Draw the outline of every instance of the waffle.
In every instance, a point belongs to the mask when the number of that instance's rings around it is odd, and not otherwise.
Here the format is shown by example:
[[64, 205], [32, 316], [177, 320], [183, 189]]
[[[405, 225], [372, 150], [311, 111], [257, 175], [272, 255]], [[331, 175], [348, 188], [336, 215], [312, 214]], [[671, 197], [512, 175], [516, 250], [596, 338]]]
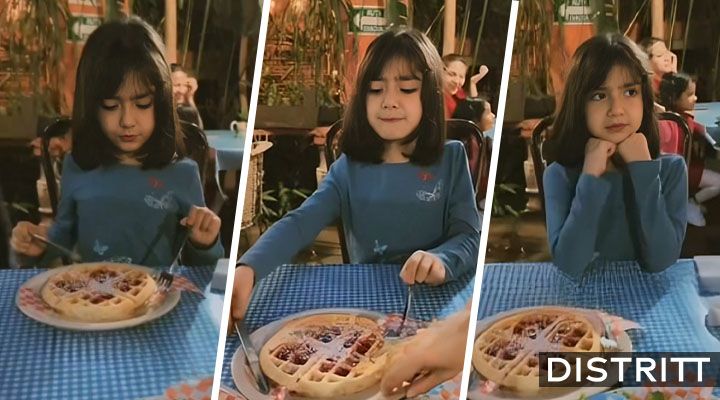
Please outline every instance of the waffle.
[[539, 383], [540, 379], [539, 352], [602, 352], [601, 340], [602, 332], [595, 321], [591, 322], [586, 316], [565, 309], [553, 308], [542, 308], [517, 313], [504, 318], [494, 323], [476, 338], [473, 355], [473, 364], [477, 371], [490, 381], [516, 392], [527, 394], [537, 394], [540, 390]]
[[262, 348], [260, 354], [260, 364], [264, 374], [278, 385], [283, 386], [298, 395], [311, 398], [337, 398], [362, 391], [378, 383], [381, 378], [387, 356], [383, 348], [384, 342], [381, 329], [376, 322], [368, 318], [358, 316], [341, 314], [323, 314], [293, 320], [278, 331]]
[[145, 309], [144, 305], [156, 291], [157, 286], [154, 280], [148, 273], [130, 265], [106, 263], [96, 263], [94, 264], [79, 264], [68, 267], [49, 278], [42, 288], [41, 293], [42, 299], [58, 313], [69, 318], [87, 322], [105, 322], [123, 320], [136, 316]]

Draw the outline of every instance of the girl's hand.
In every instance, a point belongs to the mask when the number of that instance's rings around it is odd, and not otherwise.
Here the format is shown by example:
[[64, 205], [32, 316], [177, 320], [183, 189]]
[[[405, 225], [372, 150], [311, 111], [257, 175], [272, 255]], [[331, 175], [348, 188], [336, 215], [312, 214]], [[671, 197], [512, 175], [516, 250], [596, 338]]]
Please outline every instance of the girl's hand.
[[475, 85], [486, 76], [489, 71], [488, 67], [484, 65], [481, 65], [477, 74], [473, 75], [470, 79], [470, 84]]
[[646, 137], [641, 133], [634, 133], [617, 145], [617, 150], [622, 159], [627, 163], [638, 161], [647, 161], [651, 160]]
[[190, 229], [190, 241], [194, 246], [202, 248], [207, 248], [214, 244], [218, 236], [221, 224], [220, 218], [213, 212], [209, 209], [205, 207], [192, 206], [188, 215], [179, 222]]
[[590, 138], [586, 144], [585, 149], [585, 157], [583, 169], [584, 173], [598, 177], [602, 175], [606, 172], [608, 160], [615, 152], [617, 146], [611, 142], [595, 138]]
[[235, 270], [233, 285], [231, 307], [231, 318], [235, 320], [243, 319], [246, 313], [249, 303], [254, 284], [254, 271], [251, 267], [244, 265], [239, 265]]
[[406, 389], [405, 396], [411, 398], [428, 391], [439, 384], [456, 376], [462, 369], [466, 343], [470, 309], [455, 314], [446, 320], [435, 323], [426, 329], [421, 330], [396, 352], [392, 354], [388, 363], [389, 367], [385, 373], [381, 383], [381, 390], [387, 395], [398, 394], [406, 382], [410, 384]]
[[194, 96], [198, 88], [198, 84], [197, 80], [193, 77], [188, 77], [185, 83], [187, 90], [184, 94], [185, 98], [185, 103], [195, 106]]
[[400, 273], [400, 277], [406, 284], [411, 285], [415, 283], [424, 283], [432, 285], [437, 285], [445, 282], [446, 272], [445, 267], [441, 260], [434, 254], [424, 251], [415, 251], [408, 259], [405, 263]]
[[13, 250], [17, 253], [31, 257], [37, 257], [43, 254], [46, 249], [46, 244], [33, 238], [31, 234], [35, 234], [47, 237], [48, 226], [36, 225], [26, 221], [21, 221], [13, 228], [10, 243]]

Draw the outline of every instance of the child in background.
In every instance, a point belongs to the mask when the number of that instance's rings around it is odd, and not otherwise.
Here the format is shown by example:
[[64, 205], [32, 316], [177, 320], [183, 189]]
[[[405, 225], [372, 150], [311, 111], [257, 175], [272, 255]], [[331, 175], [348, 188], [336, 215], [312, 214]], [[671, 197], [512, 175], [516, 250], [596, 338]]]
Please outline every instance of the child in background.
[[[223, 252], [219, 239], [220, 219], [205, 207], [197, 163], [181, 156], [183, 148], [173, 103], [170, 69], [163, 55], [162, 40], [149, 25], [135, 17], [103, 24], [89, 36], [78, 67], [73, 109], [72, 152], [65, 158], [62, 180], [62, 193], [57, 216], [50, 229], [22, 221], [13, 229], [11, 244], [16, 253], [29, 257], [43, 257], [39, 265], [44, 265], [58, 255], [32, 236], [38, 233], [67, 248], [75, 247], [84, 262], [111, 261], [142, 264], [150, 266], [167, 266], [173, 263], [180, 248], [184, 248], [183, 263], [190, 265], [214, 265]], [[188, 244], [181, 243], [183, 229], [189, 230]]]
[[663, 40], [655, 37], [650, 37], [643, 40], [640, 45], [648, 56], [651, 74], [651, 80], [653, 91], [658, 96], [660, 92], [660, 83], [664, 74], [677, 72], [677, 56], [667, 48]]
[[356, 80], [356, 89], [345, 114], [340, 146], [343, 154], [334, 163], [316, 191], [298, 208], [273, 225], [239, 260], [234, 282], [232, 315], [237, 319], [244, 316], [255, 277], [261, 278], [281, 264], [289, 263], [297, 252], [310, 244], [324, 227], [341, 217], [352, 263], [399, 263], [399, 277], [406, 283], [441, 284], [476, 268], [480, 233], [479, 217], [463, 145], [455, 141], [445, 142], [445, 126], [442, 97], [442, 62], [436, 49], [426, 36], [416, 30], [400, 30], [383, 33], [370, 45]]
[[661, 271], [674, 263], [679, 256], [686, 229], [687, 174], [683, 159], [675, 155], [659, 157], [658, 125], [653, 107], [653, 96], [644, 54], [633, 42], [618, 33], [595, 36], [582, 44], [575, 53], [561, 105], [554, 124], [555, 135], [547, 143], [549, 159], [554, 161], [544, 173], [548, 239], [555, 266], [577, 278], [596, 257], [606, 260], [637, 260], [647, 271]]
[[[454, 137], [450, 138], [461, 140], [464, 144], [469, 155], [468, 159], [473, 182], [477, 182], [476, 187], [479, 197], [479, 208], [484, 210], [484, 199], [487, 188], [487, 179], [483, 179], [483, 182], [478, 182], [478, 178], [484, 171], [484, 178], [487, 178], [489, 166], [489, 162], [491, 150], [489, 147], [480, 152], [480, 144], [474, 135], [467, 135], [463, 132], [458, 132], [464, 138]], [[495, 116], [492, 112], [490, 103], [480, 97], [468, 98], [464, 101], [458, 104], [457, 108], [453, 116], [454, 118], [468, 120], [474, 122], [478, 127], [486, 136], [491, 137], [493, 128], [495, 124]], [[480, 161], [482, 156], [486, 157], [487, 163], [484, 164]], [[482, 167], [486, 170], [481, 171]]]
[[[706, 139], [712, 146], [717, 145], [703, 125], [696, 122], [691, 112], [694, 110], [697, 99], [696, 92], [696, 83], [687, 75], [683, 73], [670, 73], [664, 75], [660, 84], [660, 102], [667, 110], [677, 112], [684, 117], [693, 135], [693, 142], [697, 141], [699, 146], [704, 146]], [[705, 168], [704, 158], [694, 154], [688, 166], [688, 176], [690, 193], [695, 193], [689, 200], [687, 210], [688, 223], [698, 226], [706, 226], [702, 203], [720, 194], [720, 173]], [[670, 149], [663, 148], [664, 151], [673, 153], [677, 151], [682, 154], [683, 149]]]
[[492, 111], [490, 103], [481, 97], [470, 97], [458, 105], [452, 117], [454, 118], [464, 119], [472, 121], [486, 134], [490, 133], [495, 124], [495, 115]]
[[[463, 88], [465, 81], [468, 68], [468, 65], [464, 57], [458, 54], [448, 54], [442, 58], [444, 64], [443, 85], [445, 101], [445, 117], [448, 118], [454, 117], [455, 110], [459, 104], [466, 100], [467, 96]], [[477, 84], [489, 71], [485, 65], [481, 65], [478, 74], [473, 75], [470, 79], [469, 93], [471, 98], [478, 97]]]

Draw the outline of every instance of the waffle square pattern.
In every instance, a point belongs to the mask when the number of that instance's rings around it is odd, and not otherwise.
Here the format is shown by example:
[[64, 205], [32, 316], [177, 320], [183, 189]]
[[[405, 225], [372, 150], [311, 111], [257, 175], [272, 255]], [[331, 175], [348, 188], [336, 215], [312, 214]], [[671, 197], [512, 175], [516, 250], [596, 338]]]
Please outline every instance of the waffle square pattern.
[[362, 316], [339, 314], [322, 314], [300, 318], [285, 325], [262, 347], [260, 354], [260, 364], [263, 371], [272, 381], [303, 397], [316, 398], [337, 398], [359, 392], [379, 383], [385, 366], [388, 353], [384, 342], [382, 329], [376, 321]]
[[68, 318], [88, 322], [101, 322], [118, 321], [132, 318], [141, 314], [146, 311], [146, 306], [151, 297], [157, 292], [157, 286], [155, 281], [148, 273], [130, 265], [109, 263], [97, 263], [93, 264], [78, 264], [52, 276], [43, 286], [41, 292], [42, 299], [58, 313]]

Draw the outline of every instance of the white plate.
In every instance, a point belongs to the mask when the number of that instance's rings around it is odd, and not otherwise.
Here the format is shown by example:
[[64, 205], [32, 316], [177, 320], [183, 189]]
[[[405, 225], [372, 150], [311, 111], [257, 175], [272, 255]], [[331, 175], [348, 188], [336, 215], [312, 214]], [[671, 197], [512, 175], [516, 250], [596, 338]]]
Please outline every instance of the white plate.
[[[326, 314], [352, 314], [377, 320], [386, 316], [381, 313], [366, 310], [346, 308], [334, 308], [330, 309], [321, 309], [308, 311], [291, 315], [263, 326], [249, 335], [255, 349], [259, 351], [266, 342], [286, 324], [292, 320], [313, 315]], [[259, 391], [251, 371], [246, 362], [245, 354], [240, 346], [233, 355], [231, 363], [231, 373], [235, 384], [239, 391], [249, 400], [271, 400], [272, 396], [263, 394]], [[386, 397], [381, 394], [379, 384], [360, 392], [342, 398], [345, 400], [376, 400], [397, 398], [402, 396]], [[286, 400], [306, 400], [309, 398], [290, 395]]]
[[[16, 296], [16, 304], [21, 311], [27, 316], [37, 321], [54, 327], [72, 330], [93, 331], [113, 330], [127, 328], [139, 325], [156, 319], [164, 315], [170, 311], [178, 304], [180, 297], [180, 292], [176, 290], [172, 290], [168, 292], [163, 302], [157, 306], [152, 308], [145, 313], [133, 318], [125, 320], [108, 322], [99, 322], [95, 323], [75, 320], [54, 312], [43, 312], [20, 304], [20, 291], [24, 288], [29, 288], [39, 294], [41, 289], [49, 278], [70, 268], [72, 265], [51, 269], [34, 276], [21, 285]], [[132, 267], [145, 272], [152, 275], [156, 270], [146, 267], [132, 265]]]
[[[540, 393], [528, 395], [524, 395], [500, 387], [492, 392], [482, 395], [483, 400], [515, 399], [552, 400], [576, 400], [584, 396], [588, 396], [609, 390], [615, 384], [611, 381], [608, 387], [595, 387], [591, 386], [581, 387], [559, 388], [541, 388]], [[570, 312], [581, 313], [598, 312], [598, 310], [576, 308], [556, 306], [539, 306], [514, 309], [491, 316], [482, 320], [477, 322], [475, 337], [479, 336], [484, 330], [497, 321], [501, 319], [521, 312], [546, 308], [560, 309]], [[618, 352], [632, 352], [632, 343], [627, 333], [623, 331], [617, 339], [619, 348]], [[480, 375], [478, 371], [474, 370], [476, 374]]]
[[[646, 388], [632, 387], [626, 387], [622, 388], [619, 388], [603, 393], [605, 395], [614, 395], [623, 396], [622, 399], [628, 399], [628, 397], [625, 397], [624, 394], [632, 395], [642, 399], [641, 395], [648, 393], [647, 392]], [[702, 397], [709, 400], [717, 400], [717, 397], [711, 395], [710, 397]], [[694, 395], [689, 394], [685, 397], [688, 399], [695, 399]], [[598, 398], [603, 396], [597, 395]]]

